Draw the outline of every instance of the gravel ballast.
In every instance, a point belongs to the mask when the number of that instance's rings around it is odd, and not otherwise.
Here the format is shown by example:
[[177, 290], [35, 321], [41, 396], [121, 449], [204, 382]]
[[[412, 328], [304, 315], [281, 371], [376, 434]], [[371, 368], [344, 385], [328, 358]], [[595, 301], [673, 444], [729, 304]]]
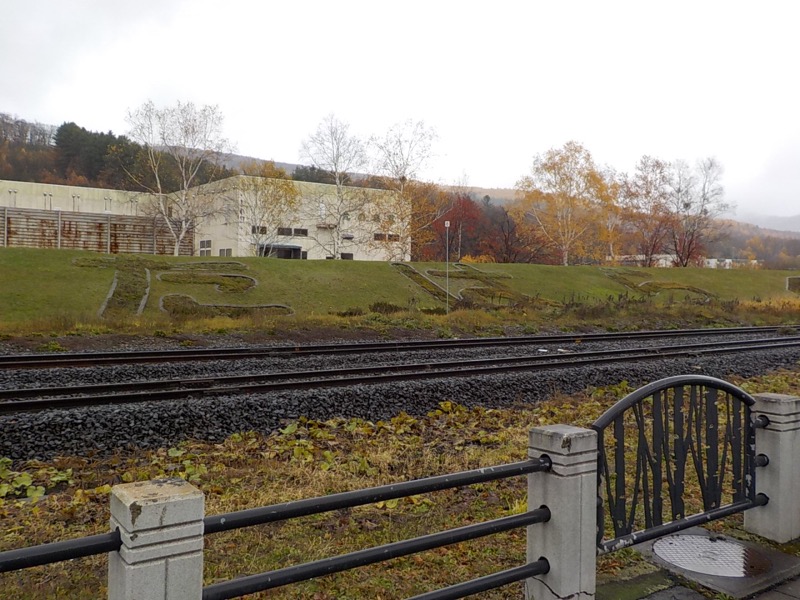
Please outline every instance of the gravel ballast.
[[[31, 459], [47, 460], [60, 455], [106, 455], [118, 449], [171, 447], [188, 438], [217, 442], [236, 432], [253, 430], [268, 433], [301, 416], [320, 421], [335, 417], [359, 417], [373, 421], [387, 419], [403, 411], [413, 415], [423, 415], [446, 400], [469, 406], [504, 407], [541, 402], [557, 391], [562, 394], [578, 393], [588, 387], [616, 385], [625, 380], [634, 388], [671, 375], [700, 374], [726, 379], [733, 375], [749, 378], [781, 368], [794, 368], [800, 360], [800, 347], [681, 359], [652, 359], [635, 364], [597, 366], [486, 376], [477, 376], [262, 394], [251, 394], [50, 411], [0, 417], [0, 455], [19, 461]], [[431, 353], [417, 352], [400, 356], [391, 354], [353, 355], [291, 359], [250, 359], [232, 362], [221, 361], [67, 369], [0, 371], [0, 386], [6, 389], [92, 383], [208, 376], [213, 373], [231, 374], [304, 369], [313, 370], [346, 365], [436, 361], [473, 358], [487, 351], [454, 351]], [[531, 353], [531, 349], [503, 349], [503, 355]]]

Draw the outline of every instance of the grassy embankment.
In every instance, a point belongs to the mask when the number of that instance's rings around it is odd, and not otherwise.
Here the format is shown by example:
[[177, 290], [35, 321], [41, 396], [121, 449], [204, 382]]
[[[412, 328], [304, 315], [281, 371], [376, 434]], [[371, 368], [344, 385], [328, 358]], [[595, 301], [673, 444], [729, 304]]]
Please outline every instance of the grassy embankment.
[[[449, 302], [443, 290], [448, 287], [443, 263], [411, 263], [416, 275], [409, 279], [399, 268], [385, 263], [337, 261], [288, 261], [251, 258], [238, 259], [100, 255], [86, 252], [18, 249], [0, 249], [0, 335], [48, 335], [114, 333], [153, 334], [258, 331], [269, 336], [321, 330], [329, 332], [368, 332], [388, 336], [404, 330], [439, 336], [503, 334], [508, 331], [532, 333], [544, 329], [625, 329], [797, 322], [800, 311], [800, 299], [787, 288], [787, 279], [800, 274], [788, 271], [569, 267], [534, 265], [477, 265], [478, 269], [449, 266]], [[99, 315], [116, 275], [117, 285], [104, 314]], [[141, 314], [137, 312], [147, 291], [146, 269], [151, 272], [150, 287]]]

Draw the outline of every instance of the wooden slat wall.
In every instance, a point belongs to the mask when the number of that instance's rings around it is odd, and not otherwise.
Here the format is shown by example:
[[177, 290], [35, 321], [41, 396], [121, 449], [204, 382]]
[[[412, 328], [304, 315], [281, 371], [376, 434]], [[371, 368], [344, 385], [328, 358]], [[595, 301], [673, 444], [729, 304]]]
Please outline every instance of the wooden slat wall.
[[[80, 249], [106, 253], [173, 254], [173, 239], [161, 218], [128, 216], [122, 215], [27, 209], [0, 207], [0, 246], [17, 247]], [[190, 233], [181, 243], [180, 254], [188, 256], [193, 252], [193, 237]]]

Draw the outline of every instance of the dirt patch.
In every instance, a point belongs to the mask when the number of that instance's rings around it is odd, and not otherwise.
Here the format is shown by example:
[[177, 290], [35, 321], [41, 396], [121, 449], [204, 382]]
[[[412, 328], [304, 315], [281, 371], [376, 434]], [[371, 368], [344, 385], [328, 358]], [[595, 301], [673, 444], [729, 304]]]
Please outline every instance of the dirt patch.
[[364, 330], [348, 330], [336, 328], [317, 328], [270, 332], [264, 331], [255, 331], [220, 334], [200, 334], [188, 333], [156, 335], [104, 334], [99, 335], [37, 336], [14, 337], [0, 342], [0, 354], [79, 352], [126, 351], [160, 349], [177, 349], [191, 347], [231, 347], [246, 346], [301, 345], [328, 343], [421, 339], [437, 339], [434, 331], [400, 329], [384, 332]]

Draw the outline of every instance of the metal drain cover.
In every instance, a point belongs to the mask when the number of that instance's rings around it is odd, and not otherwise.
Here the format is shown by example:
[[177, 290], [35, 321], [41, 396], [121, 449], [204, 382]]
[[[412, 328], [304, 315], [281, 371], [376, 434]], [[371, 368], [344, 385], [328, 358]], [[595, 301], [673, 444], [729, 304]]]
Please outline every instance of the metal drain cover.
[[665, 561], [688, 571], [710, 575], [728, 577], [753, 577], [769, 571], [771, 567], [770, 560], [754, 549], [727, 539], [696, 535], [673, 535], [657, 540], [653, 545], [653, 552]]

